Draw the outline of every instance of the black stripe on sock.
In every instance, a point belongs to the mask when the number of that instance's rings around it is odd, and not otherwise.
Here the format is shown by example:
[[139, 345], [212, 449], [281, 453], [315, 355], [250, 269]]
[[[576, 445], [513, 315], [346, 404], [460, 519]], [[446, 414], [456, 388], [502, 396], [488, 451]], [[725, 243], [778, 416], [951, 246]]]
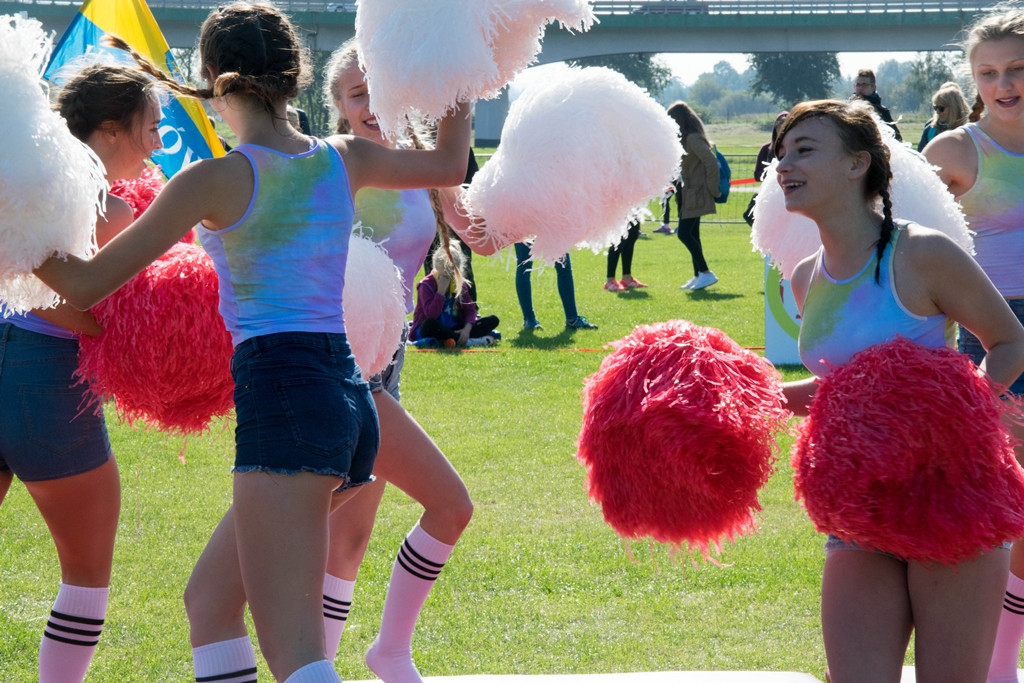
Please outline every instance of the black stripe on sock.
[[51, 609], [51, 617], [83, 624], [102, 626], [104, 623], [104, 619], [95, 619], [61, 613]]
[[[257, 674], [257, 667], [238, 670], [234, 672], [201, 677], [197, 676], [195, 679], [196, 683], [200, 683], [224, 680], [241, 676], [251, 675], [254, 676]], [[255, 677], [239, 683], [256, 683], [257, 679]]]
[[335, 607], [325, 603], [323, 606], [323, 615], [325, 618], [329, 618], [341, 621], [346, 621], [350, 611], [348, 607], [349, 603], [342, 603], [346, 607]]
[[[444, 567], [444, 563], [439, 563], [431, 561], [421, 555], [414, 550], [407, 540], [403, 544], [401, 551], [406, 551], [416, 558], [420, 563], [436, 567], [436, 571], [439, 572]], [[425, 566], [424, 569], [428, 569]]]
[[1024, 598], [1011, 593], [1007, 591], [1004, 597], [1004, 602], [1009, 605], [1013, 605], [1015, 607], [1024, 609]]
[[98, 645], [99, 639], [88, 641], [71, 639], [62, 637], [44, 630], [44, 637], [63, 643], [81, 646], [92, 647]]
[[46, 628], [46, 630], [54, 630], [69, 634], [95, 637], [99, 637], [103, 629], [77, 629], [48, 621]]
[[424, 574], [409, 566], [405, 560], [403, 554], [399, 554], [397, 558], [400, 565], [409, 573], [421, 579], [432, 582], [436, 580], [438, 575], [437, 573], [428, 574]]

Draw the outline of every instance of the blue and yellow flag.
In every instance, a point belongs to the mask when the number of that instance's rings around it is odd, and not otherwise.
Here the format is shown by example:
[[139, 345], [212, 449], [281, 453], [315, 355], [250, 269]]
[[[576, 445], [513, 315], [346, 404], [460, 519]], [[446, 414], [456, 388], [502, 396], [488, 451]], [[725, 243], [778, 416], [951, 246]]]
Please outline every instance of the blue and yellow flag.
[[[101, 37], [108, 32], [118, 35], [136, 50], [177, 80], [183, 80], [169, 47], [150, 10], [143, 0], [86, 0], [56, 45], [44, 75], [49, 80], [65, 65], [95, 51], [118, 52], [100, 44]], [[164, 173], [169, 177], [186, 165], [200, 159], [224, 155], [224, 150], [204, 110], [197, 101], [185, 98], [179, 99], [170, 97], [163, 108], [160, 130], [163, 149], [153, 155], [153, 161], [161, 166]]]

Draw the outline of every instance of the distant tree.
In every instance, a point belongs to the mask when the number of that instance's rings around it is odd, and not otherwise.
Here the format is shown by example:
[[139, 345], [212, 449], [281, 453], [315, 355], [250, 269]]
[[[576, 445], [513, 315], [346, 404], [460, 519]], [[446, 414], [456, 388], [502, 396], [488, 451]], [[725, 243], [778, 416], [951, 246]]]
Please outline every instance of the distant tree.
[[610, 68], [618, 72], [635, 84], [646, 89], [652, 97], [657, 97], [673, 80], [673, 74], [671, 68], [655, 59], [654, 53], [625, 53], [627, 54], [601, 55], [580, 58], [567, 61], [572, 66], [598, 66]]
[[696, 82], [690, 87], [689, 98], [690, 103], [706, 107], [726, 94], [727, 90], [717, 80], [713, 74], [706, 73], [700, 76]]
[[949, 53], [928, 52], [921, 55], [909, 65], [909, 72], [905, 80], [905, 85], [907, 89], [917, 94], [921, 102], [930, 102], [934, 92], [945, 82], [955, 80], [953, 63]]
[[317, 50], [310, 50], [311, 73], [313, 77], [312, 81], [293, 102], [294, 106], [306, 112], [309, 120], [312, 135], [323, 136], [328, 135], [334, 131], [329, 131], [330, 111], [322, 98], [325, 68], [331, 53], [327, 51]]
[[764, 96], [752, 97], [748, 91], [731, 90], [726, 92], [724, 96], [714, 101], [710, 107], [711, 112], [716, 119], [729, 121], [734, 117], [755, 114], [770, 114], [773, 120], [778, 110], [772, 100]]
[[678, 79], [673, 79], [666, 87], [656, 98], [659, 103], [666, 107], [679, 100], [686, 101], [689, 97], [690, 88], [684, 84]]
[[743, 90], [750, 86], [745, 77], [739, 73], [735, 69], [728, 61], [723, 60], [716, 63], [713, 67], [712, 75], [719, 86], [726, 90]]
[[835, 52], [787, 52], [783, 53], [756, 53], [748, 55], [748, 62], [755, 73], [750, 86], [751, 95], [766, 94], [779, 105], [787, 108], [800, 101], [823, 98], [829, 95], [832, 83], [840, 77], [840, 72], [838, 60]]

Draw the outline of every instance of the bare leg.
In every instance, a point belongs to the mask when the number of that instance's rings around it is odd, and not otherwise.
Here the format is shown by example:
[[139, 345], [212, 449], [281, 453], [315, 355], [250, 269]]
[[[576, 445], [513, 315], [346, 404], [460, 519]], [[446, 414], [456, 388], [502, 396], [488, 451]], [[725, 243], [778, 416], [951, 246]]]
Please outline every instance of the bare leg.
[[915, 638], [916, 668], [918, 680], [932, 682], [982, 683], [987, 674], [996, 632], [1009, 563], [1009, 552], [999, 549], [953, 567], [923, 565], [911, 562], [908, 567], [908, 584], [916, 631]]
[[261, 650], [275, 679], [283, 681], [300, 668], [325, 659], [323, 625], [320, 610], [329, 536], [328, 525], [332, 494], [340, 479], [307, 472], [285, 475], [262, 472], [248, 472], [234, 475], [235, 532], [241, 575]]
[[831, 683], [851, 683], [869, 681], [876, 683], [900, 683], [903, 660], [913, 625], [907, 586], [906, 564], [890, 557], [868, 551], [852, 550], [836, 550], [826, 557], [822, 589], [822, 629]]

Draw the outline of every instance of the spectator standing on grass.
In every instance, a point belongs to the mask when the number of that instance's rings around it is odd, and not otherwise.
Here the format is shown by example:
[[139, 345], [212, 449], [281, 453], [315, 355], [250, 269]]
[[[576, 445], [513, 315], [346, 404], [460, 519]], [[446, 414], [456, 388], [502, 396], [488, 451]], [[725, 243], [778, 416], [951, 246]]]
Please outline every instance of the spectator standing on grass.
[[926, 145], [940, 133], [958, 128], [969, 123], [970, 109], [958, 84], [954, 82], [946, 82], [933, 94], [932, 101], [933, 116], [926, 124], [917, 147], [917, 151], [923, 151]]
[[676, 235], [690, 253], [694, 276], [679, 288], [685, 290], [696, 290], [705, 288], [716, 283], [718, 279], [708, 266], [703, 251], [700, 235], [701, 216], [716, 214], [715, 198], [719, 196], [719, 169], [716, 156], [706, 135], [703, 124], [698, 116], [685, 102], [677, 101], [668, 108], [668, 113], [679, 125], [679, 134], [684, 150], [681, 175], [682, 187], [675, 195], [679, 222]]
[[[532, 301], [532, 288], [531, 279], [532, 263], [529, 244], [518, 242], [513, 245], [516, 258], [515, 286], [518, 300], [524, 320], [523, 330], [530, 331], [543, 329], [535, 314]], [[568, 253], [554, 265], [558, 293], [562, 304], [566, 320], [565, 329], [596, 330], [597, 326], [578, 313], [576, 306], [573, 275], [570, 257]]]
[[889, 109], [882, 105], [880, 96], [876, 89], [876, 79], [873, 69], [860, 69], [854, 81], [854, 93], [850, 99], [868, 101], [879, 116], [894, 132], [897, 140], [902, 141], [902, 137]]
[[[640, 233], [641, 221], [636, 218], [630, 221], [627, 233], [617, 245], [612, 246], [609, 250], [607, 258], [607, 280], [604, 286], [605, 291], [621, 291], [647, 287], [647, 285], [634, 278], [631, 273], [634, 247]], [[616, 270], [621, 256], [623, 277], [621, 281], [616, 280]]]

